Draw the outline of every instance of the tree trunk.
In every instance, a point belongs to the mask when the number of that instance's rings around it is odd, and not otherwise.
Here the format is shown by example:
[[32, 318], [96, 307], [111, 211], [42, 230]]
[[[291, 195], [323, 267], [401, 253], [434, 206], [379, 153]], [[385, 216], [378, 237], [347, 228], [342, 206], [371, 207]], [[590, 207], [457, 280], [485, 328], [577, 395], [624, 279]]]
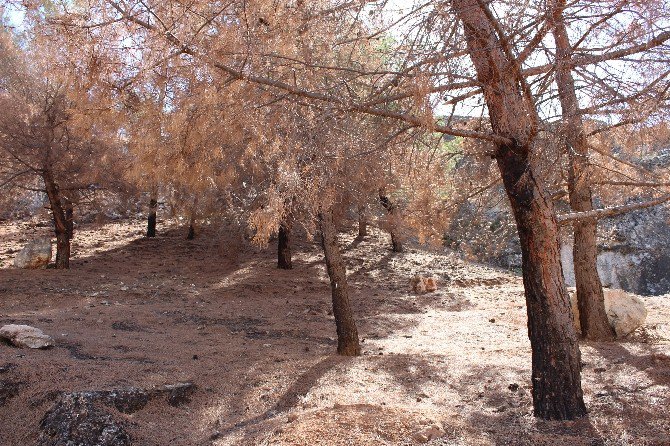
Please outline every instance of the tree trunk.
[[403, 252], [404, 248], [400, 237], [398, 233], [398, 225], [396, 211], [397, 209], [394, 203], [386, 196], [384, 192], [380, 188], [379, 194], [379, 198], [382, 205], [384, 207], [391, 218], [390, 226], [390, 230], [389, 230], [391, 238], [393, 252]]
[[331, 209], [320, 211], [318, 216], [320, 225], [322, 245], [324, 252], [327, 269], [331, 284], [333, 311], [336, 324], [338, 339], [338, 354], [346, 356], [358, 356], [361, 352], [356, 325], [349, 299], [345, 264], [341, 255]]
[[278, 262], [277, 267], [280, 269], [292, 269], [292, 257], [290, 239], [291, 230], [289, 226], [285, 223], [281, 223], [279, 227], [278, 234]]
[[365, 205], [358, 205], [358, 237], [361, 238], [367, 236], [367, 210]]
[[[574, 80], [568, 63], [572, 55], [572, 49], [562, 14], [562, 5], [558, 5], [553, 14], [554, 24], [553, 33], [557, 48], [556, 65], [556, 79], [563, 117], [563, 128], [569, 161], [568, 184], [569, 198], [572, 212], [584, 212], [593, 210], [592, 193], [590, 179], [590, 168], [588, 156], [588, 143], [579, 109]], [[573, 223], [574, 236], [573, 257], [577, 297], [582, 335], [590, 340], [613, 340], [616, 334], [608, 320], [604, 304], [604, 295], [597, 267], [597, 219], [585, 219]]]
[[578, 418], [586, 414], [580, 380], [580, 354], [577, 337], [574, 327], [569, 298], [565, 287], [560, 259], [560, 246], [558, 236], [558, 225], [551, 202], [535, 179], [527, 156], [517, 153], [514, 147], [501, 147], [496, 158], [514, 214], [522, 250], [522, 267], [528, 318], [528, 328], [532, 351], [532, 368], [533, 398], [535, 415], [544, 419], [564, 420]]
[[70, 221], [67, 216], [58, 185], [56, 183], [50, 170], [45, 169], [42, 176], [45, 184], [45, 188], [50, 204], [54, 224], [54, 228], [57, 241], [57, 246], [56, 261], [55, 265], [57, 269], [68, 269], [70, 256], [70, 240], [72, 233], [72, 222], [71, 218], [72, 214], [70, 208]]
[[73, 212], [74, 212], [72, 203], [68, 200], [66, 200], [65, 210], [66, 226], [66, 230], [68, 239], [71, 240], [73, 239], [74, 223], [73, 216]]
[[452, 0], [453, 9], [463, 24], [468, 52], [477, 73], [477, 78], [482, 87], [494, 135], [507, 140], [497, 142], [495, 156], [515, 218], [522, 251], [523, 278], [528, 316], [528, 329], [532, 353], [532, 391], [535, 416], [545, 419], [563, 420], [579, 418], [586, 414], [580, 379], [580, 353], [569, 300], [563, 277], [560, 255], [558, 225], [551, 200], [536, 179], [530, 161], [538, 120], [530, 90], [508, 45], [508, 40], [497, 33], [502, 28], [486, 4], [477, 0]]
[[147, 223], [147, 237], [156, 237], [157, 208], [157, 200], [156, 196], [151, 196], [149, 206], [149, 211]]

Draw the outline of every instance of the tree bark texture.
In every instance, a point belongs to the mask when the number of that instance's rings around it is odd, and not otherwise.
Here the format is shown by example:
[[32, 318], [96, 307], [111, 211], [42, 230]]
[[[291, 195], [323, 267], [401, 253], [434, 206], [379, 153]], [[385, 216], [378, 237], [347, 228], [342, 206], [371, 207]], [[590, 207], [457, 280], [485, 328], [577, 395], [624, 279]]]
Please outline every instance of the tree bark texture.
[[320, 210], [318, 217], [321, 234], [321, 238], [327, 269], [331, 284], [333, 311], [336, 324], [338, 339], [338, 344], [337, 353], [344, 356], [358, 356], [361, 352], [357, 329], [349, 299], [345, 264], [340, 251], [335, 225], [333, 221], [332, 210]]
[[72, 220], [68, 218], [59, 188], [53, 176], [52, 172], [48, 169], [44, 169], [42, 176], [45, 184], [45, 188], [50, 204], [57, 243], [57, 249], [55, 265], [57, 269], [69, 269], [69, 264], [71, 247], [70, 246], [70, 237], [72, 234]]
[[157, 210], [157, 199], [154, 195], [150, 199], [149, 208], [149, 212], [147, 222], [147, 237], [156, 237]]
[[397, 217], [396, 213], [397, 211], [396, 205], [391, 200], [384, 192], [383, 190], [379, 190], [379, 198], [382, 205], [384, 207], [391, 218], [390, 232], [392, 247], [392, 252], [403, 252], [404, 248], [400, 236], [398, 232], [397, 222], [395, 220]]
[[277, 255], [278, 260], [277, 267], [280, 269], [292, 269], [292, 262], [291, 243], [290, 239], [291, 231], [290, 227], [285, 223], [282, 222], [279, 227], [278, 234], [278, 248]]
[[[572, 55], [572, 49], [562, 14], [561, 4], [556, 6], [553, 16], [554, 22], [553, 33], [557, 48], [556, 63], [556, 79], [563, 118], [563, 129], [569, 162], [568, 182], [569, 200], [573, 212], [587, 212], [593, 210], [592, 191], [590, 181], [590, 168], [588, 156], [588, 142], [585, 135], [583, 121], [580, 114], [574, 79], [571, 72], [569, 62]], [[608, 320], [605, 308], [602, 285], [597, 268], [597, 219], [581, 219], [573, 223], [574, 236], [573, 255], [577, 299], [579, 308], [581, 332], [584, 337], [591, 340], [612, 340], [616, 335]]]
[[482, 86], [493, 131], [497, 136], [509, 139], [507, 143], [497, 142], [495, 157], [515, 218], [522, 251], [523, 278], [528, 316], [528, 330], [532, 352], [532, 391], [535, 416], [544, 419], [563, 420], [579, 418], [586, 414], [580, 379], [580, 353], [569, 300], [562, 273], [558, 227], [552, 202], [534, 175], [530, 159], [537, 123], [537, 114], [528, 89], [507, 43], [496, 30], [495, 17], [484, 3], [474, 0], [452, 0], [453, 9], [463, 23], [469, 55], [476, 70], [478, 80]]

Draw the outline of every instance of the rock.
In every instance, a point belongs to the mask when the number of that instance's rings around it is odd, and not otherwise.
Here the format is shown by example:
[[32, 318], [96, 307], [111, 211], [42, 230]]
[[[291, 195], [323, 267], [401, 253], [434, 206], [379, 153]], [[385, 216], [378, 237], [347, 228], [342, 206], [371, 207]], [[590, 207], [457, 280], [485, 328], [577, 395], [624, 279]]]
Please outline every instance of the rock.
[[125, 428], [124, 423], [117, 421], [108, 413], [95, 404], [96, 399], [93, 392], [79, 392], [75, 393], [63, 394], [51, 410], [47, 412], [40, 423], [41, 432], [38, 441], [38, 446], [59, 446], [82, 445], [111, 446], [127, 446], [131, 445], [131, 439]]
[[429, 292], [433, 292], [437, 290], [437, 280], [433, 277], [424, 277], [418, 274], [417, 274], [408, 281], [412, 290], [416, 294], [423, 294]]
[[42, 349], [54, 346], [55, 344], [54, 340], [49, 336], [44, 334], [40, 329], [26, 325], [17, 325], [11, 324], [0, 327], [0, 339], [4, 339], [16, 346], [21, 348]]
[[[608, 289], [604, 289], [605, 307], [608, 319], [618, 338], [623, 338], [645, 323], [647, 312], [644, 303], [638, 296], [618, 289]], [[575, 326], [578, 332], [580, 331], [579, 322], [579, 311], [577, 301], [576, 292], [574, 288], [569, 288], [572, 310], [575, 321]]]
[[18, 268], [29, 269], [46, 268], [52, 256], [51, 243], [51, 239], [46, 237], [31, 241], [17, 254], [14, 260], [14, 265]]
[[132, 444], [123, 422], [117, 420], [106, 408], [113, 409], [124, 414], [132, 414], [144, 408], [151, 400], [162, 398], [169, 404], [176, 407], [188, 402], [196, 387], [193, 383], [180, 383], [149, 389], [131, 388], [108, 390], [62, 393], [56, 403], [45, 415], [40, 424], [41, 432], [37, 446], [69, 446], [73, 445], [124, 446]]
[[431, 425], [417, 432], [412, 436], [413, 440], [419, 443], [426, 443], [430, 441], [441, 437], [445, 435], [445, 433], [439, 426], [435, 425]]
[[638, 297], [622, 290], [613, 289], [605, 290], [605, 306], [608, 318], [615, 331], [617, 337], [625, 337], [646, 322], [647, 312], [643, 301]]

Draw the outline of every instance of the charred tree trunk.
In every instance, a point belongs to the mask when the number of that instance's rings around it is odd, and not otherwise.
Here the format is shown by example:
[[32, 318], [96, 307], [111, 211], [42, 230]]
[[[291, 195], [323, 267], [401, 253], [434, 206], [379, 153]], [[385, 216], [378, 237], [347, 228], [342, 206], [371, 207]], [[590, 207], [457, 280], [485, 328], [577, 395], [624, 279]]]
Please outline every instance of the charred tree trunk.
[[287, 223], [281, 223], [279, 227], [278, 234], [278, 260], [277, 267], [280, 269], [292, 269], [292, 260], [291, 245], [290, 240], [291, 230]]
[[468, 52], [477, 73], [477, 78], [482, 87], [496, 141], [496, 159], [515, 218], [522, 251], [523, 278], [528, 316], [528, 330], [532, 352], [532, 391], [535, 416], [545, 419], [563, 420], [579, 418], [586, 414], [580, 379], [580, 353], [568, 295], [564, 282], [560, 257], [558, 225], [551, 200], [536, 179], [530, 160], [538, 119], [531, 91], [523, 76], [506, 37], [500, 34], [503, 28], [485, 3], [475, 0], [452, 0], [453, 9], [463, 24]]
[[[562, 6], [558, 5], [553, 14], [554, 24], [553, 33], [557, 48], [556, 65], [556, 79], [563, 117], [563, 128], [569, 162], [568, 182], [569, 200], [573, 212], [593, 211], [592, 193], [590, 179], [590, 168], [588, 156], [588, 142], [585, 135], [583, 122], [579, 110], [574, 80], [568, 63], [572, 55], [572, 49], [562, 14]], [[612, 340], [616, 336], [608, 320], [604, 303], [604, 295], [597, 267], [597, 219], [585, 219], [573, 223], [574, 236], [573, 257], [577, 297], [582, 335], [590, 340]]]
[[361, 238], [367, 236], [367, 209], [365, 205], [358, 205], [358, 237]]
[[156, 237], [157, 210], [157, 199], [155, 195], [150, 198], [149, 208], [149, 212], [147, 222], [147, 232], [146, 237]]
[[346, 356], [358, 356], [361, 352], [356, 325], [349, 299], [345, 264], [341, 254], [331, 210], [321, 210], [318, 215], [321, 234], [321, 238], [328, 274], [330, 278], [332, 294], [333, 313], [335, 318], [338, 338], [338, 354]]
[[195, 229], [196, 215], [195, 204], [191, 210], [189, 220], [189, 226], [187, 236], [187, 240], [193, 240], [195, 237]]
[[398, 233], [398, 224], [396, 220], [397, 216], [396, 213], [397, 209], [394, 203], [386, 196], [384, 192], [380, 188], [379, 194], [379, 198], [382, 205], [384, 207], [391, 218], [391, 224], [390, 233], [392, 245], [392, 252], [403, 252], [404, 248], [402, 242]]
[[45, 188], [50, 204], [57, 243], [56, 261], [55, 265], [57, 269], [68, 269], [70, 256], [70, 241], [72, 234], [72, 219], [71, 221], [72, 212], [70, 208], [70, 221], [68, 218], [59, 188], [53, 177], [53, 175], [49, 169], [45, 169], [42, 176], [45, 184]]
[[574, 327], [569, 299], [565, 286], [560, 261], [560, 246], [558, 236], [558, 225], [551, 202], [535, 179], [527, 156], [517, 151], [515, 147], [501, 147], [496, 158], [514, 214], [522, 250], [522, 267], [528, 318], [528, 328], [532, 351], [532, 368], [533, 400], [535, 413], [539, 418], [561, 420], [578, 418], [586, 414], [580, 379], [580, 354], [577, 337]]

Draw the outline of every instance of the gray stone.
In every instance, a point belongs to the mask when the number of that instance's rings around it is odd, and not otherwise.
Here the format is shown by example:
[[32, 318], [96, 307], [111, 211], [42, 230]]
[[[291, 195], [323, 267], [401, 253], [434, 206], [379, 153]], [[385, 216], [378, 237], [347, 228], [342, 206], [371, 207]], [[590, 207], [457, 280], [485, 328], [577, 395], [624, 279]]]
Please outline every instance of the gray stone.
[[125, 446], [133, 444], [123, 421], [119, 421], [115, 411], [126, 414], [132, 414], [144, 408], [151, 400], [162, 399], [172, 406], [179, 406], [190, 401], [190, 397], [197, 387], [192, 383], [180, 383], [150, 389], [130, 388], [110, 390], [84, 391], [61, 394], [55, 404], [45, 415], [40, 424], [41, 433], [38, 442], [38, 446]]
[[17, 254], [14, 260], [14, 264], [17, 268], [30, 269], [46, 268], [52, 256], [51, 238], [46, 237], [31, 241]]
[[4, 339], [16, 346], [21, 348], [42, 349], [48, 348], [55, 345], [53, 338], [45, 334], [39, 329], [31, 326], [10, 324], [0, 328], [0, 339]]

